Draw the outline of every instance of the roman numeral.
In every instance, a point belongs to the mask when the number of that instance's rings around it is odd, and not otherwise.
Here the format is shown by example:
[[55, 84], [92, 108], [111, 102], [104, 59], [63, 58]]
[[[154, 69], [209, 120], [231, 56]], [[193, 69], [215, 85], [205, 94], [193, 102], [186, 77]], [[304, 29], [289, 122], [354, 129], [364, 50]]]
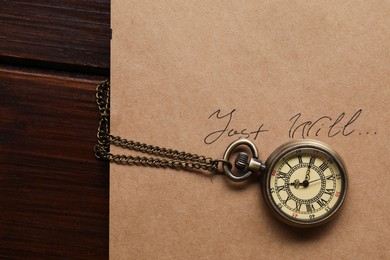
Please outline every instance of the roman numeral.
[[310, 160], [309, 164], [312, 165], [314, 165], [316, 158], [317, 157], [312, 156], [310, 159]]
[[299, 153], [297, 157], [298, 157], [299, 164], [302, 164], [303, 162], [301, 153], [300, 155]]
[[279, 171], [276, 177], [277, 179], [282, 178], [283, 180], [286, 176], [286, 173], [280, 171], [280, 173]]
[[335, 180], [335, 176], [332, 174], [327, 177], [325, 178], [328, 180], [333, 180], [331, 181]]
[[324, 192], [324, 193], [330, 195], [328, 196], [332, 196], [335, 190], [333, 189], [326, 189]]
[[296, 206], [295, 210], [298, 211], [300, 211], [302, 204], [298, 202], [296, 202]]
[[283, 160], [285, 163], [286, 164], [292, 169], [292, 167], [284, 158]]
[[328, 167], [328, 166], [325, 162], [323, 163], [318, 167], [323, 171], [325, 171]]
[[306, 204], [305, 203], [307, 212], [312, 212], [314, 210], [314, 206], [311, 204]]
[[284, 186], [276, 186], [276, 191], [279, 192], [283, 189], [284, 189]]
[[320, 198], [320, 199], [316, 201], [319, 205], [321, 207], [325, 206], [327, 201], [323, 200], [325, 199]]
[[290, 200], [291, 197], [289, 195], [286, 200], [284, 201], [285, 205], [289, 199]]

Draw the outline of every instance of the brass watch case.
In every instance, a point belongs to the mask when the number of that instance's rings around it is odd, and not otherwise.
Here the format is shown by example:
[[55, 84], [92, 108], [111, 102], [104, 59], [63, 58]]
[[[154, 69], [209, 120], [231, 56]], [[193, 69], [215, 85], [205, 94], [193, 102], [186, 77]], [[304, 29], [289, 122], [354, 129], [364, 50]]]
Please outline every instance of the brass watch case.
[[[306, 228], [315, 227], [326, 223], [333, 218], [339, 211], [345, 200], [348, 188], [348, 182], [347, 171], [344, 162], [337, 152], [336, 152], [327, 145], [317, 140], [303, 139], [305, 140], [295, 140], [287, 143], [279, 147], [271, 153], [266, 162], [261, 181], [263, 195], [272, 213], [281, 221], [293, 227]], [[301, 149], [307, 149], [307, 148], [321, 151], [331, 158], [338, 168], [341, 176], [343, 185], [342, 186], [339, 200], [324, 217], [318, 219], [307, 221], [292, 218], [279, 209], [272, 197], [270, 187], [270, 180], [272, 171], [279, 160], [289, 153]]]

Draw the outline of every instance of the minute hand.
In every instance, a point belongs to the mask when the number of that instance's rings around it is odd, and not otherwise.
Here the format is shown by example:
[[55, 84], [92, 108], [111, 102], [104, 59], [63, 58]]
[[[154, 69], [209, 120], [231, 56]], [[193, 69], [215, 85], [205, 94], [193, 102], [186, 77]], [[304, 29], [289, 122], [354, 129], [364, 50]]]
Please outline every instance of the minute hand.
[[307, 183], [310, 183], [308, 184], [321, 180], [320, 177], [319, 179], [313, 180]]

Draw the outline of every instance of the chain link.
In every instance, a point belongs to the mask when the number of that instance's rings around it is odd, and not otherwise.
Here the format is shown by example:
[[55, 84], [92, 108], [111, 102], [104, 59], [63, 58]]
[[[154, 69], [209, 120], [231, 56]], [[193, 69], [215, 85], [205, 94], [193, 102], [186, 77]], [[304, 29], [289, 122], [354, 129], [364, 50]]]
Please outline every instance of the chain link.
[[[119, 164], [142, 166], [180, 169], [187, 170], [206, 170], [212, 172], [218, 171], [218, 164], [221, 163], [230, 165], [230, 163], [223, 160], [214, 160], [207, 157], [171, 149], [163, 148], [129, 140], [116, 136], [110, 135], [109, 131], [110, 107], [110, 81], [106, 80], [98, 85], [96, 91], [96, 101], [100, 115], [97, 136], [98, 143], [94, 147], [95, 156], [100, 159], [107, 160]], [[110, 144], [138, 152], [144, 153], [162, 158], [151, 157], [114, 154], [110, 153]]]

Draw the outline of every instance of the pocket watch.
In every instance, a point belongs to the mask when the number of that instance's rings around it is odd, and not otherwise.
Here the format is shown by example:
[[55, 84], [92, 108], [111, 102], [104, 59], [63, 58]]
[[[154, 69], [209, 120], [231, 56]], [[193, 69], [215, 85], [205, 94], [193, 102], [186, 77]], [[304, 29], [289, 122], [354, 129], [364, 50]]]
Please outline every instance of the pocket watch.
[[269, 157], [264, 164], [258, 159], [258, 152], [256, 147], [250, 140], [242, 139], [231, 144], [225, 152], [224, 158], [227, 162], [237, 147], [243, 145], [249, 147], [252, 154], [251, 159], [246, 152], [239, 152], [234, 166], [239, 170], [239, 174], [232, 172], [232, 167], [227, 164], [223, 166], [224, 173], [234, 181], [240, 181], [246, 179], [254, 172], [258, 172], [262, 175], [260, 183], [264, 199], [276, 218], [289, 225], [296, 227], [314, 227], [325, 223], [332, 219], [339, 210], [345, 199], [348, 186], [347, 172], [341, 157], [327, 145], [319, 141], [306, 139], [291, 141], [277, 148]]
[[[169, 168], [193, 171], [208, 171], [216, 173], [222, 168], [224, 174], [234, 181], [243, 181], [256, 172], [262, 175], [260, 183], [265, 200], [271, 211], [280, 221], [295, 227], [314, 227], [327, 222], [335, 216], [345, 200], [348, 185], [347, 172], [341, 157], [327, 145], [318, 141], [305, 139], [292, 141], [277, 148], [269, 157], [264, 164], [259, 159], [258, 150], [252, 142], [246, 139], [239, 139], [228, 146], [222, 159], [216, 159], [171, 149], [164, 148], [121, 138], [110, 134], [109, 129], [110, 108], [109, 95], [110, 84], [108, 80], [98, 85], [97, 89], [96, 100], [100, 115], [97, 137], [98, 141], [94, 150], [97, 158], [119, 164], [161, 168]], [[115, 154], [110, 153], [110, 145], [115, 145], [128, 150], [148, 154], [151, 156], [142, 156]], [[234, 167], [230, 160], [235, 153], [236, 157]], [[249, 158], [248, 150], [252, 154]]]

